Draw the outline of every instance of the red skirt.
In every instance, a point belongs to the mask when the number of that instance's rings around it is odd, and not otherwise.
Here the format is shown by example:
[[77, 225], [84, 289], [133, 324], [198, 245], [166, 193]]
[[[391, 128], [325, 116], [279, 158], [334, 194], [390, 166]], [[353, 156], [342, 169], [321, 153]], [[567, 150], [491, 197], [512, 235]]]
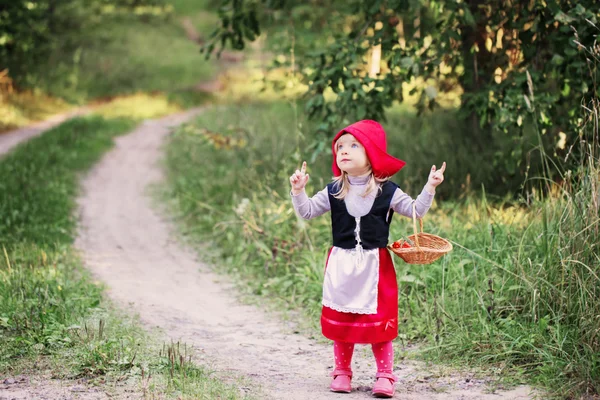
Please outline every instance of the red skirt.
[[379, 248], [379, 256], [378, 305], [376, 314], [357, 314], [340, 312], [324, 306], [322, 307], [321, 322], [322, 332], [324, 336], [331, 340], [344, 342], [369, 344], [390, 341], [396, 338], [398, 334], [398, 289], [394, 265], [389, 251], [385, 248]]

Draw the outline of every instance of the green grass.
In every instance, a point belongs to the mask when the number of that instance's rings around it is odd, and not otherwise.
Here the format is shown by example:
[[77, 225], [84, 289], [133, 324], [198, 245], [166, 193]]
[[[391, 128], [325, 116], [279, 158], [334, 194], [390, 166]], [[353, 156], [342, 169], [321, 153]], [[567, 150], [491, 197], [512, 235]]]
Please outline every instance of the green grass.
[[4, 217], [0, 226], [0, 234], [2, 245], [9, 247], [20, 243], [31, 243], [39, 245], [69, 244], [74, 236], [75, 220], [73, 214], [80, 172], [88, 169], [106, 151], [112, 147], [114, 137], [128, 131], [134, 127], [133, 120], [107, 120], [101, 117], [89, 117], [70, 120], [47, 134], [25, 143], [2, 159], [0, 165], [0, 174], [2, 178], [0, 186], [0, 212]]
[[[498, 371], [504, 382], [517, 383], [523, 381], [548, 388], [548, 396], [573, 397], [600, 392], [600, 275], [597, 246], [600, 241], [598, 213], [593, 197], [597, 195], [597, 159], [573, 176], [563, 190], [544, 200], [531, 200], [529, 205], [494, 198], [493, 201], [483, 194], [469, 193], [466, 187], [461, 200], [437, 202], [425, 219], [425, 231], [452, 239], [455, 250], [430, 266], [404, 264], [400, 259], [395, 260], [400, 288], [400, 341], [422, 343], [421, 357]], [[296, 218], [289, 197], [289, 176], [305, 158], [311, 178], [306, 191], [310, 194], [322, 189], [331, 177], [330, 155], [310, 147], [316, 141], [310, 136], [312, 125], [303, 118], [294, 102], [218, 107], [205, 113], [194, 123], [183, 127], [170, 139], [166, 161], [170, 184], [165, 195], [175, 202], [183, 232], [194, 243], [213, 243], [221, 253], [210, 261], [241, 279], [241, 289], [280, 302], [286, 308], [303, 310], [315, 326], [320, 310], [321, 282], [327, 248], [330, 245], [330, 221], [326, 216], [308, 222]], [[415, 197], [425, 182], [427, 165], [449, 161], [445, 185], [458, 185], [453, 162], [484, 162], [475, 156], [469, 161], [463, 155], [449, 154], [447, 147], [457, 128], [446, 114], [434, 114], [427, 122], [417, 121], [414, 115], [401, 113], [393, 117], [386, 129], [395, 131], [388, 148], [391, 153], [413, 162], [394, 179]], [[396, 217], [392, 225], [391, 239], [413, 233], [410, 219]], [[426, 139], [436, 137], [425, 147]]]
[[173, 18], [156, 19], [146, 22], [130, 17], [116, 17], [87, 33], [88, 41], [72, 59], [68, 54], [57, 51], [48, 62], [59, 67], [51, 69], [46, 73], [40, 72], [40, 79], [35, 86], [52, 95], [81, 103], [96, 98], [102, 98], [134, 93], [139, 91], [169, 93], [190, 90], [197, 83], [211, 79], [216, 71], [212, 62], [204, 60], [198, 46], [187, 38], [177, 19]]
[[218, 3], [205, 0], [167, 0], [166, 3], [173, 7], [174, 13], [180, 19], [186, 18], [191, 22], [197, 32], [203, 40], [206, 40], [220, 23], [217, 13]]
[[72, 380], [82, 378], [114, 395], [118, 394], [119, 387], [132, 388], [144, 394], [145, 398], [220, 399], [241, 399], [237, 388], [214, 378], [214, 372], [203, 366], [195, 364], [191, 358], [194, 353], [183, 343], [162, 343], [159, 332], [149, 333], [143, 330], [140, 322], [120, 313], [102, 298], [102, 290], [81, 266], [81, 262], [67, 246], [43, 250], [35, 245], [13, 247], [8, 258], [2, 257], [0, 265], [0, 374], [49, 374], [54, 379]]
[[126, 14], [105, 15], [102, 24], [89, 26], [74, 37], [62, 37], [56, 39], [57, 44], [43, 65], [31, 66], [21, 87], [14, 94], [0, 93], [0, 131], [16, 128], [44, 118], [78, 104], [82, 104], [142, 93], [167, 96], [169, 101], [185, 108], [200, 105], [211, 99], [211, 95], [194, 88], [198, 83], [212, 80], [218, 72], [214, 60], [207, 60], [200, 52], [200, 45], [188, 39], [180, 21], [183, 17], [188, 16], [202, 35], [208, 34], [216, 22], [216, 15], [205, 2], [179, 1], [174, 3], [171, 11], [165, 8], [162, 14], [155, 16]]
[[[171, 397], [191, 399], [204, 398], [238, 399], [242, 397], [235, 386], [226, 385], [213, 377], [213, 372], [192, 362], [184, 344], [162, 344], [156, 335], [145, 333], [138, 322], [120, 314], [104, 299], [102, 287], [90, 277], [72, 247], [76, 225], [74, 212], [79, 178], [112, 147], [114, 138], [131, 130], [135, 126], [136, 118], [107, 118], [95, 115], [71, 120], [19, 146], [0, 160], [0, 328], [0, 374], [41, 373], [65, 379], [84, 378], [89, 382], [112, 384], [103, 387], [109, 390], [125, 380], [148, 396]], [[171, 111], [167, 105], [160, 103], [152, 108], [154, 114], [145, 114], [138, 117], [152, 117]], [[139, 99], [132, 104], [122, 102], [118, 108], [121, 112], [140, 105]], [[103, 110], [110, 115], [111, 108]]]
[[43, 249], [33, 244], [24, 244], [16, 246], [8, 246], [0, 263], [0, 334], [3, 344], [0, 350], [0, 370], [8, 370], [16, 359], [36, 351], [51, 351], [68, 345], [71, 340], [68, 327], [89, 310], [98, 307], [101, 299], [100, 288], [95, 285], [77, 268], [78, 262], [66, 245]]

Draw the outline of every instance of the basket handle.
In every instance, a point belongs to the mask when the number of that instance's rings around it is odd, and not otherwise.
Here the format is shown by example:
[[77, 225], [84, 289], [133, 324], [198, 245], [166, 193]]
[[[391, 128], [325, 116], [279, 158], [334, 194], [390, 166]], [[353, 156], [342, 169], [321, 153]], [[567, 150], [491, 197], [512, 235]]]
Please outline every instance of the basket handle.
[[[422, 251], [419, 244], [418, 234], [416, 224], [416, 219], [417, 221], [416, 214], [416, 201], [413, 201], [412, 206], [413, 226], [414, 231], [414, 235], [416, 246], [419, 251]], [[422, 218], [419, 218], [420, 230], [421, 234], [423, 231], [423, 223]]]

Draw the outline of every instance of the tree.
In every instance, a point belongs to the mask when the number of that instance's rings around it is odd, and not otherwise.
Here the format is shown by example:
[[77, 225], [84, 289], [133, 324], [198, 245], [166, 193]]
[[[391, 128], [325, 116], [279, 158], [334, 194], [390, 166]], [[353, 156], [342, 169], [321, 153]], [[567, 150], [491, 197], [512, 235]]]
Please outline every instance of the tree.
[[[370, 118], [384, 120], [386, 108], [396, 101], [403, 101], [402, 85], [419, 80], [425, 84], [413, 89], [419, 97], [418, 108], [420, 113], [438, 106], [438, 93], [462, 88], [460, 114], [469, 127], [464, 133], [473, 144], [473, 151], [489, 152], [494, 166], [504, 171], [488, 183], [519, 184], [527, 170], [527, 153], [535, 144], [550, 155], [565, 156], [583, 134], [580, 106], [599, 97], [595, 83], [598, 76], [597, 65], [586, 56], [587, 51], [598, 51], [595, 41], [600, 5], [594, 0], [573, 1], [569, 0], [466, 0], [461, 2], [446, 0], [385, 0], [359, 1], [311, 0], [312, 10], [325, 10], [327, 25], [323, 30], [320, 12], [306, 12], [307, 2], [284, 0], [223, 0], [220, 10], [221, 23], [208, 45], [209, 54], [215, 47], [243, 49], [246, 40], [255, 40], [264, 24], [299, 22], [322, 28], [321, 34], [299, 59], [304, 82], [308, 84], [306, 111], [310, 117], [322, 121], [318, 129], [329, 132], [356, 119]], [[382, 53], [378, 73], [374, 74], [369, 66], [373, 49]], [[539, 137], [526, 133], [532, 125], [539, 128]], [[334, 101], [326, 101], [324, 95], [328, 90], [336, 94]], [[568, 167], [577, 164], [576, 153], [571, 152]]]

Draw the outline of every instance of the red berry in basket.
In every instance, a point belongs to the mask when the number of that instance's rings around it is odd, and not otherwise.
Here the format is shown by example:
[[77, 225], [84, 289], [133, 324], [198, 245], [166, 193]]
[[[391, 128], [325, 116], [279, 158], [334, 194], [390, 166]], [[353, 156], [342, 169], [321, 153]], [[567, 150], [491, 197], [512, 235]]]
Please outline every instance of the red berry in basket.
[[412, 246], [407, 242], [403, 242], [401, 246], [403, 248], [409, 248]]
[[396, 249], [401, 247], [401, 244], [398, 242], [394, 242], [392, 245], [393, 248], [397, 248]]

